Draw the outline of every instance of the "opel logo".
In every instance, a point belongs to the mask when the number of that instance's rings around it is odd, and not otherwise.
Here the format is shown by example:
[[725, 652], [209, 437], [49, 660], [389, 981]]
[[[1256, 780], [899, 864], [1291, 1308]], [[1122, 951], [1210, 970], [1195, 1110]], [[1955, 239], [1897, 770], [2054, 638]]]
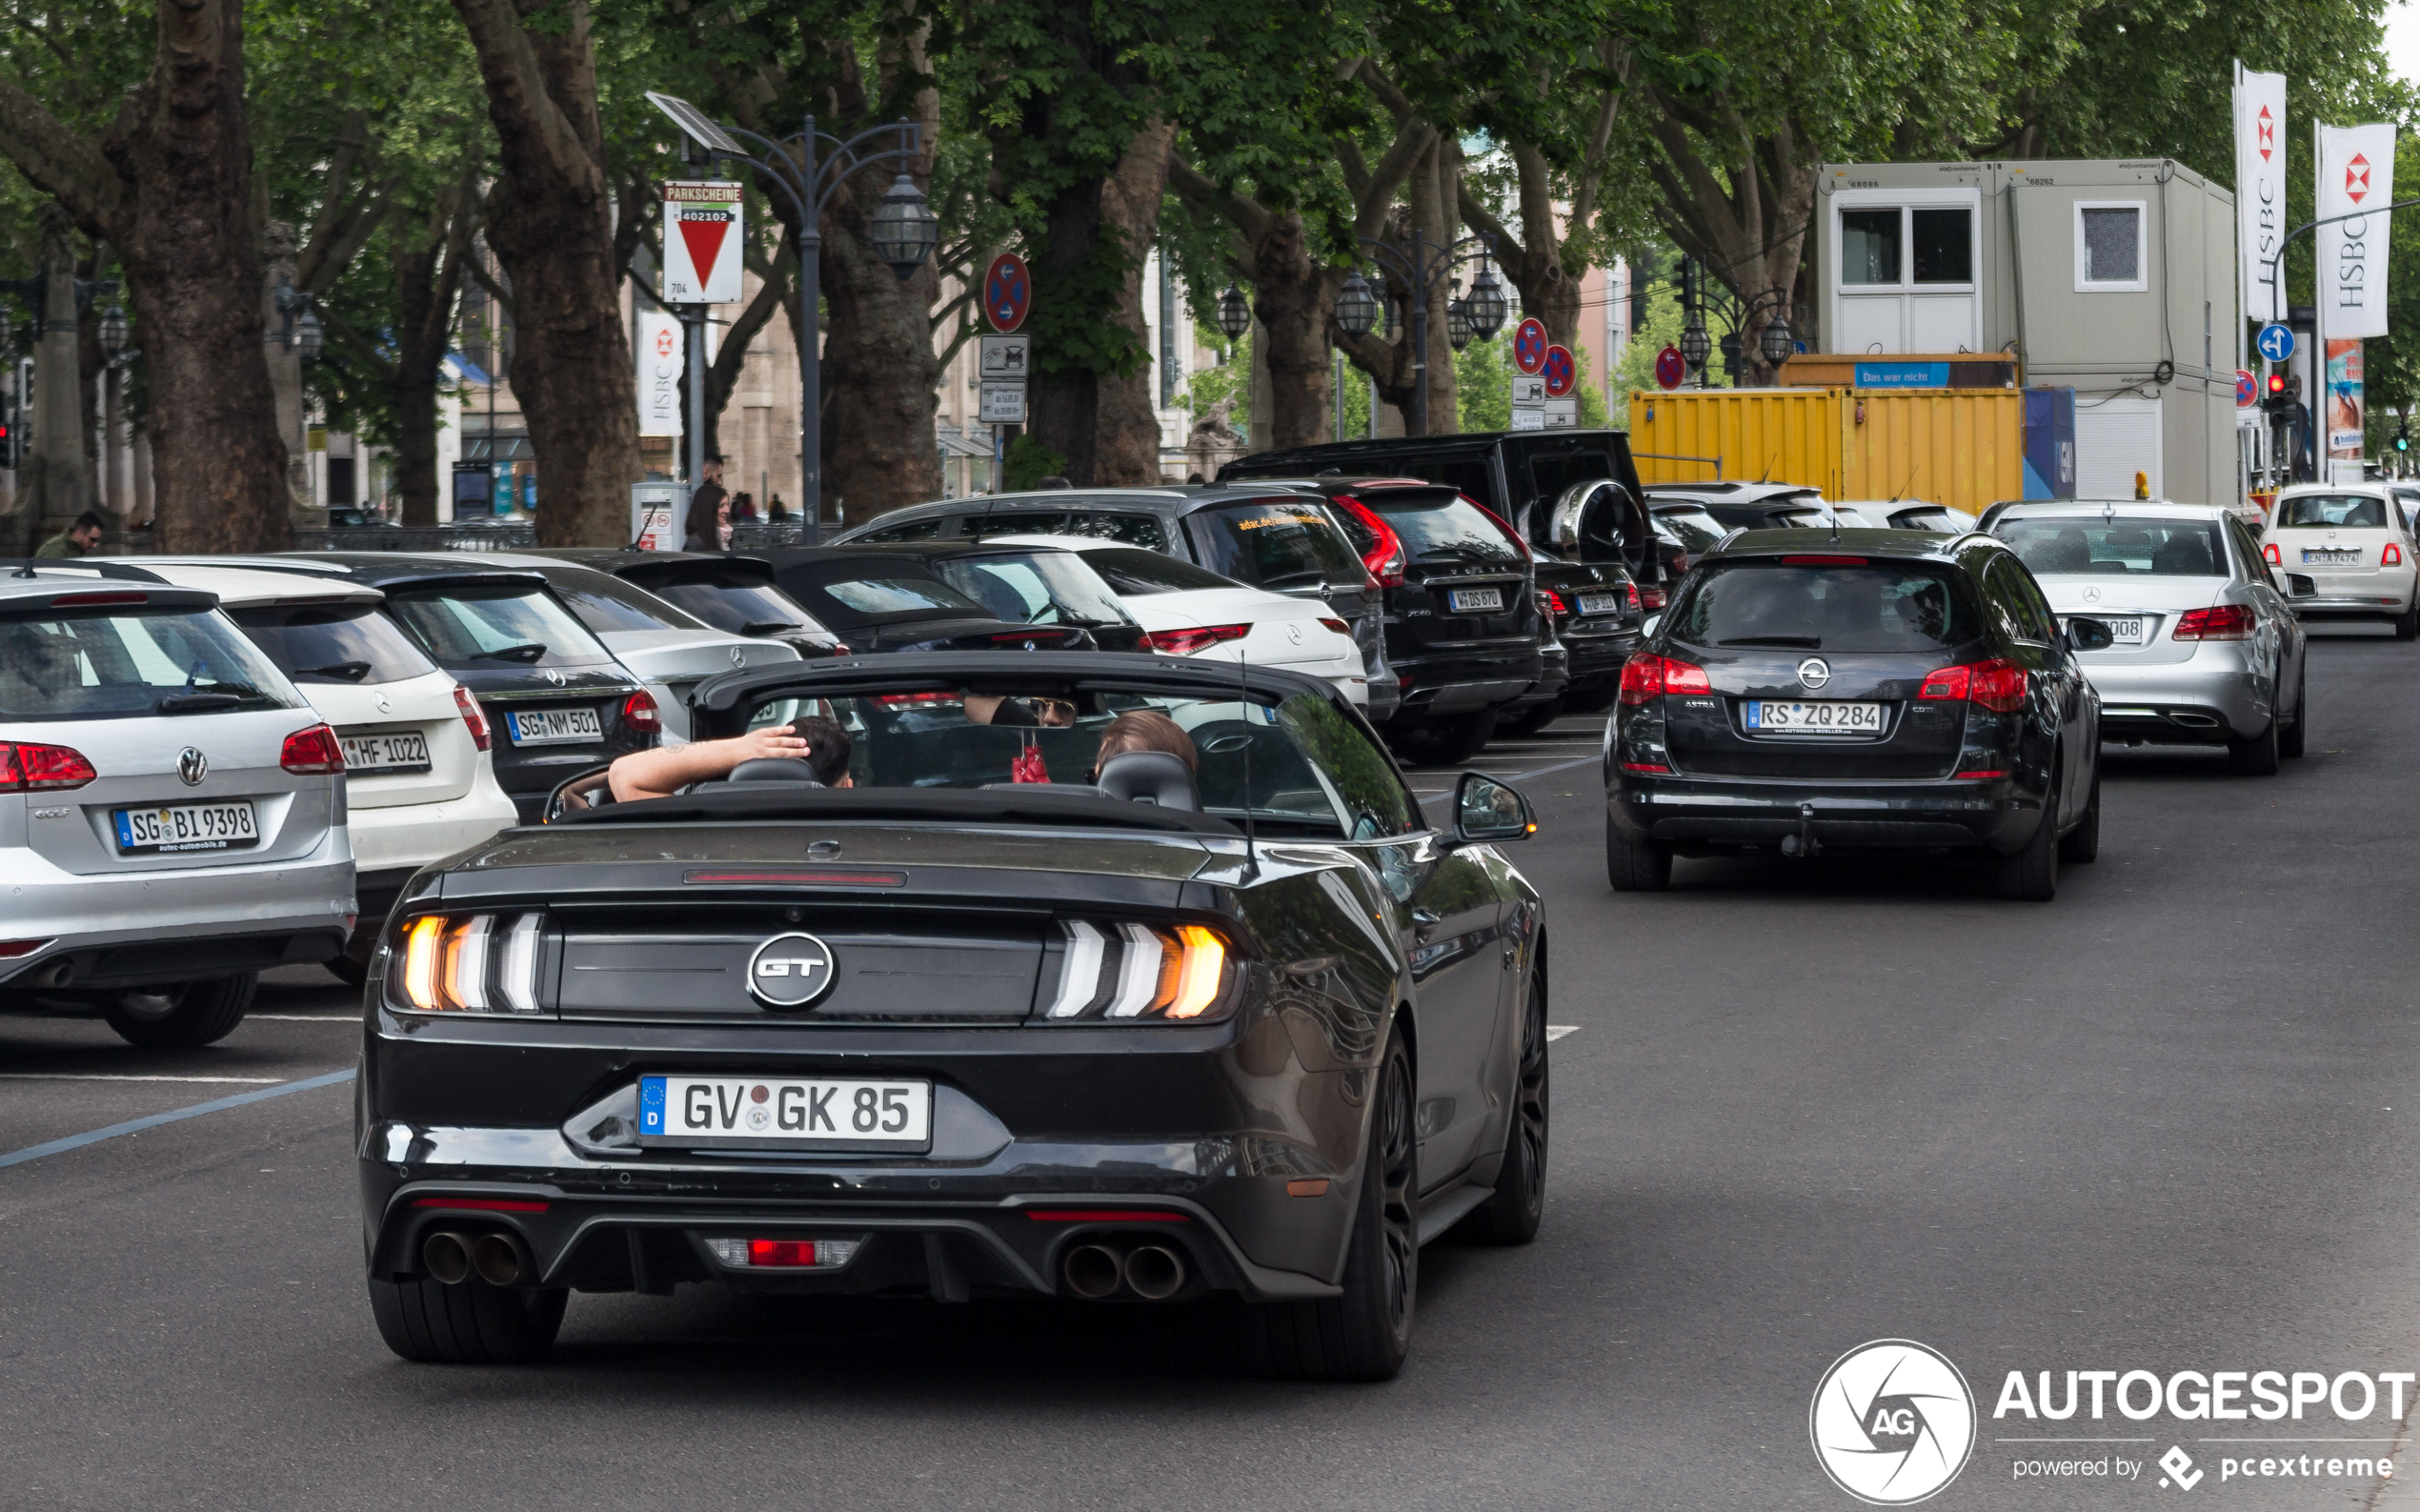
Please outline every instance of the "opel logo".
[[1832, 674], [1826, 662], [1819, 657], [1808, 657], [1798, 664], [1796, 671], [1797, 677], [1809, 692], [1820, 690], [1827, 684]]
[[195, 786], [201, 783], [208, 775], [209, 765], [207, 756], [199, 749], [188, 746], [180, 752], [177, 760], [177, 772], [182, 782], [189, 786]]
[[552, 668], [546, 668], [541, 670], [541, 675], [552, 684], [557, 687], [565, 686], [568, 681], [567, 676], [557, 669]]
[[765, 1006], [779, 1009], [803, 1009], [820, 998], [831, 988], [834, 970], [833, 953], [821, 939], [802, 932], [776, 936], [761, 943], [749, 958], [748, 982], [751, 993]]
[[2101, 598], [2101, 591], [2096, 587], [2087, 587], [2083, 592], [2081, 596], [2086, 603], [2098, 603]]

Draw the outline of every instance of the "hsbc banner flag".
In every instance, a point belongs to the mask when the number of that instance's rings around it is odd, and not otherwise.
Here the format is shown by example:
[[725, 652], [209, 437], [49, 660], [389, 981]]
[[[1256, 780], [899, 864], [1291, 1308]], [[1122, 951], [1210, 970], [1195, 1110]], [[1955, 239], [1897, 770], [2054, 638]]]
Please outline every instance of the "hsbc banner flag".
[[728, 303], [741, 300], [742, 190], [737, 183], [674, 181], [665, 184], [662, 300], [668, 303]]
[[2390, 123], [2345, 128], [2319, 126], [2317, 219], [2351, 214], [2355, 217], [2317, 228], [2321, 330], [2328, 338], [2382, 336], [2388, 333], [2387, 285], [2390, 215], [2354, 213], [2383, 211], [2393, 202], [2395, 128]]
[[2269, 261], [2286, 231], [2285, 144], [2286, 79], [2283, 74], [2247, 71], [2238, 61], [2233, 94], [2240, 263], [2242, 271], [2242, 309], [2246, 318], [2264, 321], [2285, 319], [2287, 303], [2272, 286]]
[[682, 434], [681, 385], [685, 365], [683, 331], [679, 319], [662, 310], [638, 311], [635, 372], [638, 412], [638, 434], [645, 436], [678, 436]]

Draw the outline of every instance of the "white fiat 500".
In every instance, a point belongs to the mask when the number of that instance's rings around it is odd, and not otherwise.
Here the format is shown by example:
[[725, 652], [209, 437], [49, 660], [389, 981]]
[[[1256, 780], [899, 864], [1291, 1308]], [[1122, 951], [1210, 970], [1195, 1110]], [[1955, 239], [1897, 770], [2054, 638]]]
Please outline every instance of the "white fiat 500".
[[1282, 668], [1329, 680], [1358, 707], [1367, 708], [1369, 676], [1348, 623], [1323, 603], [1255, 588], [1177, 557], [1116, 540], [1047, 534], [987, 537], [986, 544], [1045, 546], [1079, 552], [1146, 632], [1148, 650]]
[[277, 571], [248, 570], [172, 560], [151, 569], [171, 583], [212, 593], [242, 633], [279, 668], [334, 730], [343, 756], [359, 920], [344, 954], [328, 964], [333, 973], [357, 985], [394, 897], [418, 869], [481, 842], [516, 822], [515, 808], [494, 776], [491, 733], [476, 702], [453, 675], [438, 669], [379, 608], [385, 595], [375, 588]]
[[2301, 618], [2376, 618], [2390, 621], [2399, 639], [2420, 638], [2420, 549], [2390, 485], [2367, 484], [2295, 484], [2281, 491], [2262, 538], [2262, 552], [2271, 567], [2310, 579], [2312, 594], [2295, 598], [2294, 606]]

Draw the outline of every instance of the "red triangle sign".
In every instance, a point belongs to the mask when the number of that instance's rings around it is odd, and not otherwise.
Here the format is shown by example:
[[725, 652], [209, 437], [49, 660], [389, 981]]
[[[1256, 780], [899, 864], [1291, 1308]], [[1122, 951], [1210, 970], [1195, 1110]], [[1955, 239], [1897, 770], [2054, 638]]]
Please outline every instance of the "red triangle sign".
[[730, 220], [718, 215], [714, 218], [680, 218], [678, 228], [693, 263], [693, 274], [700, 291], [710, 282], [720, 249], [729, 229]]

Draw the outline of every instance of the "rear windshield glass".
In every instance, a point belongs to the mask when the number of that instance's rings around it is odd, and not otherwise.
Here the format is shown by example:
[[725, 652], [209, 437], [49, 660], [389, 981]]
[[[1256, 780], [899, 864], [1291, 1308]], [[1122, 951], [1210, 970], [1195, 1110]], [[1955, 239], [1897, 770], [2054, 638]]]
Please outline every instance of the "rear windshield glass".
[[954, 517], [946, 514], [937, 514], [890, 526], [852, 537], [856, 541], [869, 543], [890, 543], [937, 538], [956, 533], [945, 529]]
[[2004, 520], [1995, 534], [2009, 544], [2034, 575], [2220, 576], [2228, 573], [2220, 529], [2216, 521], [2143, 518], [2110, 520]]
[[597, 633], [704, 628], [696, 619], [647, 591], [601, 571], [549, 572], [549, 583], [587, 628]]
[[1446, 491], [1398, 490], [1360, 494], [1364, 504], [1382, 516], [1402, 539], [1412, 562], [1461, 562], [1487, 565], [1519, 565], [1523, 558], [1505, 532], [1471, 502]]
[[1158, 551], [1163, 551], [1169, 543], [1160, 518], [1155, 515], [1119, 513], [1098, 513], [1093, 517], [1093, 534]]
[[0, 719], [36, 721], [180, 715], [300, 707], [301, 701], [285, 676], [217, 611], [161, 610], [79, 615], [54, 618], [0, 618]]
[[983, 538], [1006, 534], [1083, 534], [1082, 517], [1064, 511], [1000, 511], [988, 515], [968, 516], [961, 533], [966, 536]]
[[1657, 509], [1654, 513], [1655, 521], [1668, 531], [1692, 554], [1701, 554], [1719, 542], [1727, 532], [1715, 519], [1701, 509]]
[[1029, 553], [1000, 554], [937, 561], [936, 570], [954, 586], [981, 602], [996, 617], [1016, 624], [1120, 625], [1134, 623], [1106, 584], [1074, 552], [1037, 550]]
[[1084, 560], [1120, 595], [1142, 595], [1172, 592], [1233, 588], [1240, 586], [1233, 580], [1198, 566], [1153, 551], [1136, 549], [1087, 552]]
[[232, 616], [248, 638], [296, 683], [380, 684], [413, 678], [435, 672], [434, 666], [374, 604], [264, 605], [232, 611]]
[[2277, 526], [2281, 528], [2311, 528], [2329, 527], [2384, 529], [2388, 523], [2385, 500], [2373, 496], [2309, 494], [2286, 499], [2278, 506]]
[[733, 633], [760, 635], [791, 630], [819, 631], [823, 629], [806, 610], [770, 584], [708, 580], [659, 584], [654, 592], [712, 627]]
[[1321, 505], [1309, 501], [1271, 500], [1255, 503], [1206, 507], [1185, 516], [1184, 524], [1200, 564], [1223, 575], [1254, 586], [1272, 587], [1324, 581], [1360, 581], [1363, 572], [1359, 559]]
[[1881, 562], [1859, 566], [1744, 562], [1709, 567], [1673, 614], [1672, 634], [1693, 645], [1708, 647], [1798, 649], [1851, 653], [1929, 652], [1969, 641], [1979, 634], [1980, 622], [1964, 581], [1946, 569]]
[[992, 617], [982, 604], [938, 579], [910, 576], [865, 576], [818, 585], [820, 593], [829, 596], [842, 612], [842, 617], [944, 614], [978, 617]]
[[390, 594], [389, 612], [412, 631], [440, 665], [452, 667], [590, 664], [611, 660], [610, 655], [580, 622], [545, 592], [534, 589], [483, 590], [465, 588], [434, 595]]

